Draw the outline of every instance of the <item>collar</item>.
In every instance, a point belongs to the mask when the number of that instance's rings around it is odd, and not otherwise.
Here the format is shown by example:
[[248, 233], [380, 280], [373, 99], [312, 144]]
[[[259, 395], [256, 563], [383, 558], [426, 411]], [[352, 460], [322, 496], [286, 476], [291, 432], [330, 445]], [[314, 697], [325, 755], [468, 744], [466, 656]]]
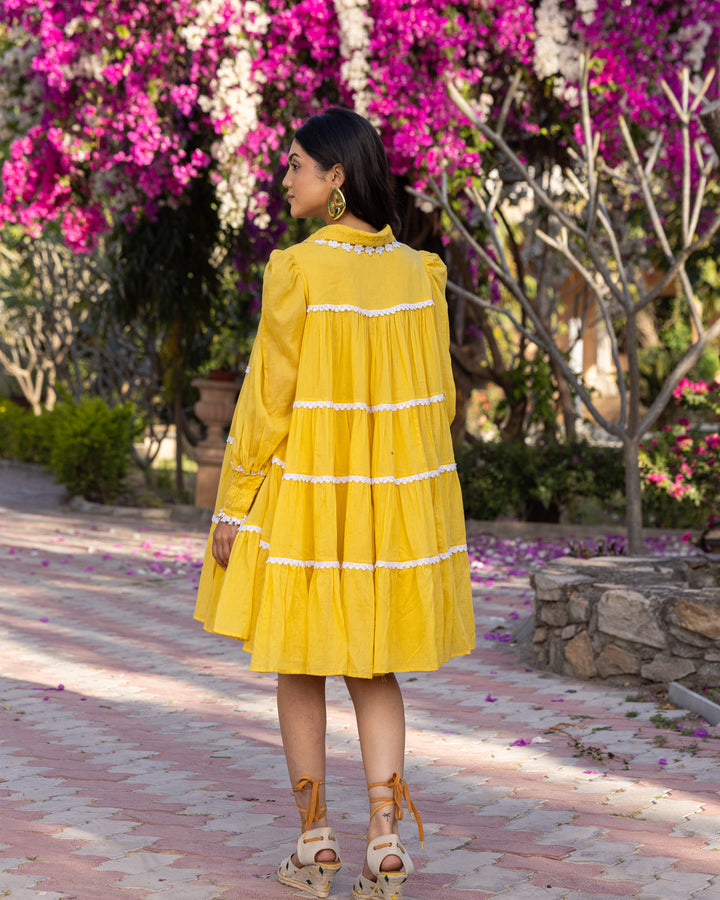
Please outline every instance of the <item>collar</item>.
[[387, 225], [381, 230], [377, 232], [368, 232], [339, 224], [332, 224], [323, 227], [312, 234], [308, 240], [314, 241], [319, 240], [331, 241], [374, 247], [387, 245], [395, 240], [391, 227]]

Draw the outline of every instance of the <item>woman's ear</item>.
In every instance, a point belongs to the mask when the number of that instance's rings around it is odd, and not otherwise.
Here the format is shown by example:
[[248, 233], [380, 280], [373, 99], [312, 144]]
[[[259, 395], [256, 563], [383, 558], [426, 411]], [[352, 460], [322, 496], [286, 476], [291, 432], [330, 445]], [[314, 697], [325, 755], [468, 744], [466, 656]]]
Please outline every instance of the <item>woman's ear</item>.
[[340, 164], [336, 164], [331, 171], [331, 182], [334, 187], [342, 187], [345, 181], [345, 175], [343, 166]]

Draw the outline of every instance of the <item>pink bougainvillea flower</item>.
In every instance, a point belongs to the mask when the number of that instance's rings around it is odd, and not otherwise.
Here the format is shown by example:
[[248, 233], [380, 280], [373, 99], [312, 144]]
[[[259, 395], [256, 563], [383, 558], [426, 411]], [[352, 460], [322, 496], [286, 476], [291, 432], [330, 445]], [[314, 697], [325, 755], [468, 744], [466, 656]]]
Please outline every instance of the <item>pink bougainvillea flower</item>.
[[658, 760], [658, 764], [662, 766], [666, 766], [668, 764], [668, 760], [667, 759], [663, 757]]
[[488, 702], [492, 703], [497, 702], [497, 698], [492, 697], [490, 693], [488, 693], [485, 698], [486, 702]]
[[518, 739], [513, 742], [512, 742], [511, 746], [525, 746], [531, 743], [531, 741], [524, 739]]

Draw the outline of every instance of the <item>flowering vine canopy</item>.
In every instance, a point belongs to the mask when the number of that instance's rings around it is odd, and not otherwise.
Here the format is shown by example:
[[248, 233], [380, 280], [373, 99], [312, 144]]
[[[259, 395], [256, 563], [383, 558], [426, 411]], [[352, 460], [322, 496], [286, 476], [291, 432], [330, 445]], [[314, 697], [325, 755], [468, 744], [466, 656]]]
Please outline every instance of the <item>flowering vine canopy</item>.
[[[59, 221], [68, 244], [78, 250], [91, 249], [98, 235], [119, 219], [131, 224], [140, 213], [181, 201], [193, 179], [208, 173], [215, 183], [222, 224], [230, 231], [244, 225], [266, 228], [282, 156], [297, 125], [312, 112], [334, 103], [351, 107], [370, 117], [381, 131], [394, 172], [419, 185], [428, 174], [477, 170], [481, 148], [473, 143], [465, 121], [447, 96], [446, 83], [450, 78], [485, 116], [496, 112], [514, 72], [522, 73], [521, 87], [507, 129], [523, 138], [550, 132], [560, 140], [573, 140], [580, 53], [593, 57], [594, 120], [605, 137], [606, 152], [613, 153], [614, 120], [620, 110], [638, 128], [660, 130], [671, 116], [659, 79], [674, 85], [683, 64], [698, 78], [709, 68], [720, 42], [720, 23], [715, 0], [464, 0], [450, 4], [433, 0], [58, 0], [0, 0], [0, 151], [4, 157], [0, 223], [17, 222], [34, 234], [48, 221]], [[666, 146], [666, 165], [679, 165], [679, 148]]]

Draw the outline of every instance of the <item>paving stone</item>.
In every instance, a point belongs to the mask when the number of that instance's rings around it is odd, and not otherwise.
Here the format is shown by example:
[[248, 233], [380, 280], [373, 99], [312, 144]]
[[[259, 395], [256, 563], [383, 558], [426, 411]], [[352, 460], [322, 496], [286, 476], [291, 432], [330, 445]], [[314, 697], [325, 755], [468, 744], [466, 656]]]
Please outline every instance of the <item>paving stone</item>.
[[161, 899], [164, 895], [172, 897], [172, 900], [217, 900], [221, 897], [216, 887], [197, 884], [174, 884], [166, 890], [168, 891], [159, 891], [155, 894]]
[[612, 880], [636, 880], [646, 882], [657, 877], [673, 867], [675, 861], [672, 857], [650, 856], [642, 856], [635, 854], [625, 858], [606, 870], [605, 875]]
[[[177, 900], [280, 900], [293, 895], [273, 878], [278, 862], [294, 848], [298, 822], [279, 738], [274, 699], [275, 676], [251, 673], [239, 643], [207, 635], [192, 619], [197, 563], [204, 552], [205, 533], [186, 526], [61, 513], [56, 487], [41, 470], [0, 466], [0, 658], [3, 662], [0, 756], [0, 849], [7, 854], [0, 871], [14, 900], [47, 896], [53, 900], [121, 900], [164, 896]], [[403, 896], [408, 900], [485, 900], [496, 895], [521, 900], [590, 900], [594, 897], [629, 896], [661, 900], [720, 897], [718, 737], [697, 742], [668, 730], [665, 749], [652, 744], [659, 731], [648, 724], [658, 706], [627, 702], [625, 690], [532, 671], [511, 646], [481, 640], [477, 650], [434, 673], [400, 675], [407, 706], [408, 750], [406, 776], [426, 827], [426, 849], [420, 850], [414, 825], [406, 816], [400, 828], [418, 867]], [[331, 900], [346, 900], [363, 857], [367, 802], [352, 708], [342, 679], [328, 679], [328, 794], [345, 866], [333, 885]], [[498, 563], [486, 562], [475, 595], [479, 635], [507, 621], [511, 612], [527, 615], [528, 578], [509, 577]], [[576, 754], [573, 740], [606, 754], [602, 760]], [[171, 578], [156, 577], [149, 567], [158, 560]], [[45, 498], [41, 508], [27, 496]]]
[[536, 841], [537, 844], [565, 844], [571, 847], [581, 848], [590, 842], [598, 841], [602, 839], [604, 834], [601, 828], [583, 827], [571, 824], [567, 824], [557, 828], [550, 834], [544, 836]]
[[479, 890], [491, 892], [491, 896], [512, 888], [512, 896], [515, 896], [514, 892], [529, 879], [528, 874], [506, 869], [496, 865], [485, 865], [472, 874], [464, 874], [452, 881], [453, 890]]
[[709, 879], [703, 876], [684, 873], [681, 879], [673, 877], [674, 873], [663, 873], [653, 881], [642, 886], [635, 896], [644, 900], [690, 900], [690, 898], [705, 896], [709, 900], [713, 894]]
[[[517, 883], [506, 890], [493, 895], [494, 896], [509, 898], [507, 900], [564, 900], [568, 895], [564, 888], [541, 887], [527, 882], [519, 885]], [[583, 900], [587, 899], [587, 895], [583, 895]]]
[[87, 855], [110, 860], [124, 858], [131, 852], [151, 846], [159, 837], [155, 838], [147, 835], [122, 834], [114, 835], [106, 840], [94, 840], [73, 852], [77, 856]]
[[587, 844], [583, 847], [570, 853], [567, 860], [576, 863], [584, 863], [589, 862], [601, 864], [607, 866], [608, 870], [613, 868], [617, 863], [636, 852], [637, 846], [629, 843], [604, 840], [598, 840]]
[[561, 826], [567, 824], [575, 817], [571, 811], [560, 811], [537, 808], [524, 814], [519, 818], [508, 821], [504, 827], [509, 830], [526, 830], [539, 832], [544, 836], [548, 836]]
[[495, 862], [497, 858], [495, 854], [474, 852], [463, 850], [455, 850], [447, 855], [425, 864], [423, 871], [427, 873], [453, 873], [453, 876], [478, 872], [482, 866], [486, 866]]

